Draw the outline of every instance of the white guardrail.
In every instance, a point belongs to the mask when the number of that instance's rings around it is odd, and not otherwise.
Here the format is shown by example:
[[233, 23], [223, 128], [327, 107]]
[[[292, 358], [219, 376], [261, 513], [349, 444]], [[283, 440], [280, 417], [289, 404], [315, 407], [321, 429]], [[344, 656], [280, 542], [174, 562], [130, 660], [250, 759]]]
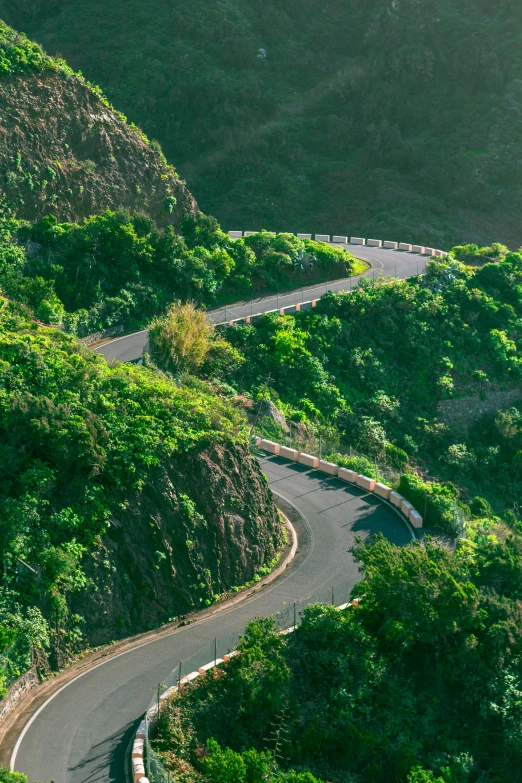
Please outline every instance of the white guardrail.
[[[404, 251], [422, 255], [442, 258], [447, 256], [447, 252], [430, 247], [392, 241], [387, 241], [357, 237], [338, 236], [336, 235], [308, 234], [296, 233], [298, 239], [310, 239], [314, 238], [317, 241], [333, 244], [347, 244], [379, 248]], [[248, 231], [229, 231], [228, 236], [233, 239], [238, 239], [250, 236], [260, 232]], [[276, 232], [267, 232], [272, 236], [276, 236]], [[279, 232], [282, 233], [293, 233], [291, 232]]]
[[[415, 529], [421, 529], [423, 525], [423, 518], [410, 502], [397, 492], [371, 478], [319, 458], [269, 440], [258, 438], [255, 444], [263, 451], [338, 478], [374, 494], [389, 504]], [[150, 783], [145, 771], [145, 752], [148, 739], [148, 722], [154, 718], [161, 706], [176, 692], [183, 694], [185, 688], [195, 679], [206, 674], [216, 666], [228, 663], [231, 658], [240, 653], [234, 650], [223, 658], [219, 658], [180, 679], [177, 685], [171, 687], [158, 697], [158, 702], [149, 709], [140, 723], [133, 744], [131, 758], [133, 783]], [[351, 603], [343, 604], [337, 609], [345, 609], [352, 605], [358, 605], [358, 598]], [[281, 633], [292, 632], [292, 628]]]

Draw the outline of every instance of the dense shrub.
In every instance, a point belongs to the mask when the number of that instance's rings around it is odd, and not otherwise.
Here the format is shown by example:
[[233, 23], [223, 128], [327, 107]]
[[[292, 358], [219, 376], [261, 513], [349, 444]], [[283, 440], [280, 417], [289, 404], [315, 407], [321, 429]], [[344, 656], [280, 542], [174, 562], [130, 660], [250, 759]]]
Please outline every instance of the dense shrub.
[[364, 576], [353, 592], [362, 598], [356, 609], [340, 610], [330, 606], [308, 606], [295, 633], [280, 637], [270, 619], [252, 621], [239, 647], [241, 654], [230, 661], [215, 678], [201, 678], [180, 698], [175, 696], [165, 707], [153, 730], [155, 747], [170, 770], [183, 770], [188, 781], [240, 780], [307, 780], [306, 773], [321, 781], [356, 781], [366, 783], [473, 783], [481, 777], [489, 783], [514, 783], [519, 779], [522, 745], [518, 728], [521, 715], [515, 685], [521, 675], [522, 640], [517, 591], [522, 579], [522, 549], [520, 537], [492, 526], [488, 535], [462, 542], [456, 553], [428, 539], [400, 549], [379, 536], [353, 551]]
[[104, 360], [59, 330], [39, 327], [16, 306], [0, 298], [0, 556], [3, 568], [0, 590], [0, 653], [7, 652], [0, 670], [0, 686], [28, 666], [30, 647], [43, 651], [60, 649], [62, 655], [81, 646], [81, 618], [69, 614], [67, 598], [87, 586], [82, 564], [85, 553], [110, 526], [114, 514], [128, 502], [129, 492], [138, 496], [152, 468], [174, 454], [216, 443], [243, 441], [242, 418], [227, 399], [218, 397], [204, 382], [177, 384], [151, 369], [122, 363], [110, 368]]
[[84, 221], [81, 225], [59, 222], [51, 215], [32, 225], [11, 220], [0, 221], [0, 286], [9, 296], [30, 306], [43, 322], [61, 325], [68, 331], [80, 336], [114, 326], [137, 328], [145, 326], [152, 317], [163, 313], [176, 300], [191, 301], [204, 306], [268, 288], [288, 287], [328, 275], [343, 277], [359, 269], [352, 257], [345, 251], [316, 243], [308, 256], [310, 265], [304, 270], [298, 265], [305, 243], [295, 237], [289, 241], [286, 234], [273, 237], [266, 232], [260, 234], [263, 250], [256, 255], [250, 246], [254, 237], [234, 241], [221, 231], [215, 219], [200, 214], [182, 220], [183, 238], [170, 227], [160, 231], [150, 219], [138, 214], [108, 211]]

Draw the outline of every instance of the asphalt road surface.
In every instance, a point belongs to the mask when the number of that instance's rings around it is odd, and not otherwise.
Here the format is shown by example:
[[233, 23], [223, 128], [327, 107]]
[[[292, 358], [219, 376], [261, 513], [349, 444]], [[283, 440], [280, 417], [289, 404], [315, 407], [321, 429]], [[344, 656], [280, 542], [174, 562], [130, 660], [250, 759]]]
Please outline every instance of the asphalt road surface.
[[360, 579], [358, 569], [348, 551], [358, 533], [364, 538], [381, 530], [394, 544], [405, 545], [412, 537], [405, 524], [392, 509], [365, 491], [301, 466], [273, 457], [263, 457], [259, 460], [272, 488], [279, 496], [279, 503], [292, 502], [284, 507], [298, 531], [300, 548], [292, 564], [281, 577], [257, 594], [215, 616], [176, 630], [171, 634], [108, 660], [70, 683], [45, 705], [22, 737], [14, 762], [15, 769], [24, 772], [31, 781], [63, 783], [125, 783], [124, 762], [125, 752], [140, 719], [153, 697], [158, 682], [164, 680], [180, 661], [199, 653], [190, 663], [193, 669], [213, 659], [214, 638], [218, 636], [218, 656], [222, 655], [228, 640], [242, 631], [248, 620], [256, 616], [281, 613], [287, 615], [295, 600], [303, 605], [314, 600], [329, 601], [333, 591], [336, 605], [347, 601], [351, 587]]
[[[296, 290], [290, 293], [240, 302], [221, 309], [209, 312], [209, 316], [216, 324], [290, 306], [305, 301], [317, 300], [328, 291], [345, 291], [353, 289], [360, 277], [376, 276], [381, 273], [387, 276], [405, 278], [424, 272], [428, 258], [424, 256], [411, 253], [364, 246], [336, 245], [347, 248], [352, 254], [370, 263], [372, 267], [360, 276]], [[108, 358], [123, 361], [138, 361], [148, 346], [148, 332], [144, 330], [110, 341], [93, 349]]]

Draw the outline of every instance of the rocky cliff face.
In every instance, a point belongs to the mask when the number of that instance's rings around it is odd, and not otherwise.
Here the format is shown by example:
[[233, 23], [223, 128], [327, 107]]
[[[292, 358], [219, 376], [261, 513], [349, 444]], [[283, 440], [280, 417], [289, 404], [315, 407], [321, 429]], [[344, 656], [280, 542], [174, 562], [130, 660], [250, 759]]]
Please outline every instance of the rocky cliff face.
[[[124, 207], [147, 214], [160, 226], [177, 223], [183, 215], [197, 210], [195, 201], [172, 167], [168, 165], [158, 145], [149, 142], [141, 131], [126, 122], [124, 117], [111, 108], [99, 91], [48, 57], [33, 68], [28, 67], [20, 73], [0, 73], [0, 205], [14, 210], [19, 217], [34, 220], [53, 213], [59, 220], [77, 221], [110, 208]], [[0, 22], [0, 44], [11, 59], [12, 70], [22, 67], [16, 62], [16, 34]], [[31, 46], [20, 36], [21, 46]]]
[[90, 588], [73, 602], [73, 610], [88, 619], [84, 631], [88, 643], [98, 644], [155, 627], [173, 617], [204, 606], [217, 594], [251, 580], [258, 569], [270, 562], [283, 542], [283, 529], [265, 480], [246, 446], [227, 446], [220, 444], [173, 457], [168, 463], [153, 471], [139, 497], [130, 498], [126, 509], [113, 523], [108, 533], [86, 559], [85, 569], [92, 582]]

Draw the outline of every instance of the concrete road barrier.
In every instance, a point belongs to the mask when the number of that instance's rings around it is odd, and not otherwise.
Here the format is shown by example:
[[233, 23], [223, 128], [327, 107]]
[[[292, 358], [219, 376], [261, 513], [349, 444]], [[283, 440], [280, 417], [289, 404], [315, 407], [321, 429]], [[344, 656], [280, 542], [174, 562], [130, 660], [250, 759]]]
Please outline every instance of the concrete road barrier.
[[407, 243], [399, 243], [399, 250], [402, 250], [410, 252], [412, 251], [412, 245]]
[[433, 248], [425, 247], [424, 251], [424, 255], [429, 256], [434, 256], [435, 252], [435, 251]]
[[424, 254], [425, 248], [424, 246], [414, 245], [412, 247], [412, 252], [415, 253], [420, 254]]
[[375, 479], [367, 477], [363, 475], [358, 475], [357, 480], [357, 485], [364, 489], [368, 491], [374, 491], [376, 483]]
[[280, 445], [276, 443], [266, 439], [262, 439], [259, 443], [259, 447], [264, 450], [275, 455], [279, 455], [280, 451]]
[[298, 452], [298, 450], [266, 440], [257, 439], [256, 444], [263, 450], [311, 468], [317, 469], [331, 476], [336, 476], [341, 480], [355, 484], [368, 492], [372, 492], [395, 506], [415, 528], [423, 528], [423, 518], [410, 502], [397, 491], [392, 491], [391, 488], [369, 477], [361, 475], [354, 471], [308, 454]]
[[364, 245], [367, 243], [366, 242], [365, 238], [355, 237], [351, 237], [350, 240], [350, 244], [359, 245]]
[[329, 242], [330, 240], [330, 235], [325, 235], [315, 234], [315, 239], [316, 241]]
[[381, 483], [376, 482], [374, 490], [375, 494], [387, 500], [389, 500], [391, 492], [392, 492], [391, 488]]
[[371, 247], [382, 247], [382, 243], [383, 244], [381, 240], [371, 239], [367, 239], [366, 244]]
[[389, 241], [384, 241], [383, 243], [383, 247], [387, 249], [397, 250], [398, 248], [398, 244], [397, 242]]
[[299, 453], [298, 463], [308, 467], [317, 468], [320, 460], [316, 457], [303, 453]]
[[390, 502], [394, 505], [400, 509], [402, 501], [404, 500], [403, 496], [399, 493], [395, 491], [390, 493]]
[[224, 663], [224, 659], [220, 658], [217, 659], [207, 664], [206, 664], [198, 669], [198, 674], [201, 676], [205, 676], [208, 671], [212, 669], [216, 666], [222, 663]]
[[309, 239], [311, 240], [312, 238], [312, 234], [307, 234], [299, 233], [298, 232], [297, 237], [302, 240]]
[[228, 233], [229, 237], [234, 238], [241, 238], [243, 235], [242, 231], [229, 231]]
[[423, 518], [419, 512], [415, 510], [410, 511], [409, 519], [414, 528], [419, 529], [423, 527]]
[[339, 466], [333, 463], [326, 461], [320, 459], [318, 466], [319, 470], [330, 475], [337, 476], [339, 470]]
[[338, 474], [338, 478], [339, 478], [345, 481], [353, 483], [357, 483], [358, 472], [342, 467], [339, 467]]
[[332, 238], [332, 242], [334, 243], [338, 243], [347, 244], [348, 242], [348, 237], [334, 235]]
[[258, 233], [259, 232], [251, 231], [245, 231], [244, 234], [245, 237], [254, 235]]
[[297, 449], [292, 448], [284, 446], [280, 446], [279, 456], [286, 459], [297, 462], [299, 457], [299, 453]]

